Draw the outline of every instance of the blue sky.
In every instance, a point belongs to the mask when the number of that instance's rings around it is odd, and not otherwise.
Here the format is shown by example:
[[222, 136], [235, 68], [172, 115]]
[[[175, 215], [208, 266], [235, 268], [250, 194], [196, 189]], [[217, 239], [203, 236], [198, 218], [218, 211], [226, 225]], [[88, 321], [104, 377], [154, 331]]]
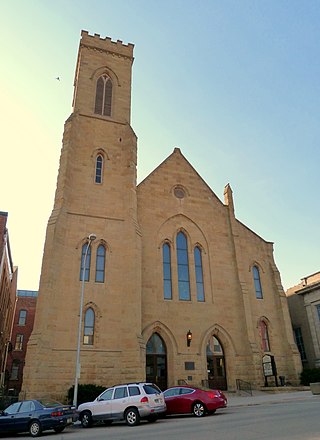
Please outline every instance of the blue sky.
[[127, 0], [119, 1], [97, 0], [28, 0], [1, 0], [0, 35], [2, 43], [0, 76], [1, 148], [1, 185], [0, 210], [8, 212], [8, 226], [14, 264], [19, 267], [18, 288], [37, 290], [47, 221], [53, 206], [64, 122], [72, 111], [73, 80], [81, 29], [127, 43], [135, 43], [133, 74], [132, 105], [132, 125], [138, 137], [138, 181], [142, 180], [178, 146], [189, 161], [221, 200], [226, 183], [232, 186], [237, 218], [265, 239], [275, 243], [275, 258], [285, 289], [299, 282], [300, 278], [320, 270], [319, 254], [320, 234], [319, 180], [320, 98], [320, 1], [309, 1], [185, 0]]

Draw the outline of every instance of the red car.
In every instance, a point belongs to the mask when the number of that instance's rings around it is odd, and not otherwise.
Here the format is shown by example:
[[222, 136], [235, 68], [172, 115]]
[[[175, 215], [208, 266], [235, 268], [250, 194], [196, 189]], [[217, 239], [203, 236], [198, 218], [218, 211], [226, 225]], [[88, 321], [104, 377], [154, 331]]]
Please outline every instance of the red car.
[[184, 414], [193, 413], [196, 417], [201, 417], [206, 415], [215, 413], [216, 409], [227, 407], [227, 398], [221, 391], [212, 389], [213, 390], [205, 390], [188, 386], [177, 386], [168, 389], [163, 392], [167, 409], [166, 415], [175, 414]]

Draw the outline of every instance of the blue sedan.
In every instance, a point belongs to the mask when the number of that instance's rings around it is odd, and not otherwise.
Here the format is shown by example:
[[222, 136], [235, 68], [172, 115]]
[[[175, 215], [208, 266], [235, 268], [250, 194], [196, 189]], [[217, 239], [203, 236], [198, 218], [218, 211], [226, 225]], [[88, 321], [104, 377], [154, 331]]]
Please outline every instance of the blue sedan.
[[13, 433], [28, 432], [33, 437], [39, 437], [43, 431], [52, 429], [57, 433], [62, 432], [66, 426], [71, 425], [77, 418], [75, 409], [68, 405], [64, 405], [55, 401], [43, 399], [44, 400], [27, 400], [14, 403], [4, 410], [0, 412], [0, 432]]

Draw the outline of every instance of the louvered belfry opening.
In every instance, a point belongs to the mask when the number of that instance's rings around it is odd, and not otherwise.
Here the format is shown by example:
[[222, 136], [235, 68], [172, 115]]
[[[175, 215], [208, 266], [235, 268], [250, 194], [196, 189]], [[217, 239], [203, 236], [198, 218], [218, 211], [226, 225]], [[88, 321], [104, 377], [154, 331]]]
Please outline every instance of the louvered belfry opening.
[[103, 75], [98, 78], [97, 83], [96, 90], [95, 113], [104, 116], [111, 116], [112, 89], [112, 83], [110, 78], [106, 75]]

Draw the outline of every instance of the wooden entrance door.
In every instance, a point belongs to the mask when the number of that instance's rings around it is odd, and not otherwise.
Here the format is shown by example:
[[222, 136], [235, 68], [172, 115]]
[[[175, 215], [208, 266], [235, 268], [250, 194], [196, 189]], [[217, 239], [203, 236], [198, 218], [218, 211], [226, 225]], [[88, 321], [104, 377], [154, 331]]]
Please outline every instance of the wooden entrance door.
[[207, 361], [208, 381], [209, 387], [213, 389], [227, 390], [227, 383], [225, 365], [225, 360], [222, 346], [216, 337], [212, 336], [208, 342], [207, 349]]
[[149, 340], [146, 347], [146, 381], [155, 383], [161, 390], [165, 390], [167, 387], [167, 364], [166, 347], [164, 342], [160, 336], [156, 333], [154, 333]]

